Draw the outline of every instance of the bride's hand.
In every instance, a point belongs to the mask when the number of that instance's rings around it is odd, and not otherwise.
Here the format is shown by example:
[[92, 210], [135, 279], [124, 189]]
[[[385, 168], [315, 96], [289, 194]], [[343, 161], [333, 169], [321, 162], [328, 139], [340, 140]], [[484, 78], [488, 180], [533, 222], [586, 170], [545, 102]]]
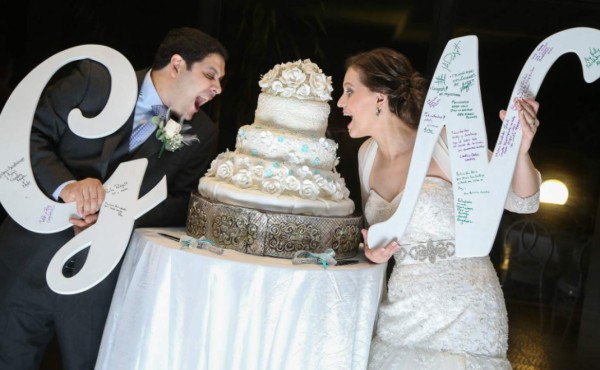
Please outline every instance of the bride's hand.
[[368, 247], [367, 242], [367, 230], [362, 228], [362, 232], [364, 243], [364, 253], [367, 259], [373, 262], [378, 263], [384, 263], [388, 261], [393, 255], [393, 254], [399, 250], [400, 246], [396, 241], [391, 241], [388, 245], [384, 247], [380, 247], [372, 249]]
[[[537, 114], [539, 107], [539, 102], [536, 101], [530, 98], [523, 98], [521, 99], [515, 99], [515, 103], [518, 111], [519, 119], [522, 131], [522, 137], [520, 149], [520, 153], [527, 153], [529, 150], [533, 139], [541, 122], [537, 118]], [[507, 111], [502, 110], [499, 115], [501, 120], [504, 120]]]

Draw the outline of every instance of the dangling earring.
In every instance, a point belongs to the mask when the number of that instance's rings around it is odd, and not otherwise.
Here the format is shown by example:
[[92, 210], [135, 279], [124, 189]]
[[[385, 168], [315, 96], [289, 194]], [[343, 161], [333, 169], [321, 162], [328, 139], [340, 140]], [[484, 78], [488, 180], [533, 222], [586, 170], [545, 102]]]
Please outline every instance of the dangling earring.
[[379, 117], [381, 112], [381, 108], [380, 107], [376, 107], [376, 116]]

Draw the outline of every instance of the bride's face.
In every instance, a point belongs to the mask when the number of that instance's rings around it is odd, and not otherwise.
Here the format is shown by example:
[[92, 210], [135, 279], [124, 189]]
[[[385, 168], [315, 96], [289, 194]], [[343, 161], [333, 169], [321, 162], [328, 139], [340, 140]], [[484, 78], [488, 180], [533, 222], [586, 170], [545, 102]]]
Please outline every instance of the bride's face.
[[350, 66], [345, 75], [343, 85], [343, 93], [337, 103], [338, 107], [342, 108], [344, 116], [350, 116], [351, 120], [347, 127], [350, 137], [356, 138], [370, 136], [373, 128], [372, 121], [376, 119], [376, 113], [378, 97], [377, 93], [370, 90], [361, 82], [359, 72]]

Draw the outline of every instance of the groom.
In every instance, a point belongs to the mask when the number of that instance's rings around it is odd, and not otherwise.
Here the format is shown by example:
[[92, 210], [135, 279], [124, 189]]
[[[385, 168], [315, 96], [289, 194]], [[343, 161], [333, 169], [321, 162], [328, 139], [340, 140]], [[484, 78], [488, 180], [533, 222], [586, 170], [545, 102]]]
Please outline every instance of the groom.
[[[102, 185], [122, 162], [142, 158], [149, 160], [140, 191], [140, 198], [151, 189], [166, 175], [168, 192], [167, 199], [137, 220], [135, 226], [184, 226], [190, 193], [197, 187], [198, 181], [216, 154], [217, 128], [199, 108], [222, 92], [221, 81], [225, 73], [226, 50], [217, 40], [192, 27], [171, 30], [157, 49], [151, 69], [137, 72], [139, 94], [135, 108], [128, 120], [114, 134], [98, 139], [84, 139], [73, 133], [67, 125], [67, 116], [72, 109], [78, 108], [88, 117], [97, 115], [106, 106], [111, 84], [111, 76], [103, 65], [90, 60], [81, 61], [70, 74], [45, 90], [36, 109], [31, 136], [31, 162], [38, 185], [47, 196], [59, 201], [76, 203], [79, 218], [72, 218], [73, 228], [55, 234], [45, 235], [30, 232], [8, 217], [0, 227], [0, 369], [38, 369], [46, 346], [53, 336], [57, 336], [65, 369], [93, 369], [119, 268], [114, 269], [104, 281], [84, 292], [72, 295], [59, 295], [48, 288], [45, 275], [49, 262], [57, 251], [78, 232], [95, 223], [105, 194]], [[162, 143], [155, 136], [151, 117], [168, 108], [192, 126], [186, 133], [198, 137], [177, 150], [161, 152]], [[64, 266], [65, 275], [78, 271], [85, 261], [85, 250]]]

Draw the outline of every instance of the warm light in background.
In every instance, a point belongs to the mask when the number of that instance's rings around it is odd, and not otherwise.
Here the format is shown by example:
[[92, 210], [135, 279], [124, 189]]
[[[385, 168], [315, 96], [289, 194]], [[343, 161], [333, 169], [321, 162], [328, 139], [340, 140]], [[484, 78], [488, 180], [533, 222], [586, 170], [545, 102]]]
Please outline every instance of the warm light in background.
[[541, 185], [540, 196], [540, 202], [545, 203], [564, 205], [568, 199], [569, 193], [567, 188], [565, 184], [558, 180], [552, 179], [544, 181]]

